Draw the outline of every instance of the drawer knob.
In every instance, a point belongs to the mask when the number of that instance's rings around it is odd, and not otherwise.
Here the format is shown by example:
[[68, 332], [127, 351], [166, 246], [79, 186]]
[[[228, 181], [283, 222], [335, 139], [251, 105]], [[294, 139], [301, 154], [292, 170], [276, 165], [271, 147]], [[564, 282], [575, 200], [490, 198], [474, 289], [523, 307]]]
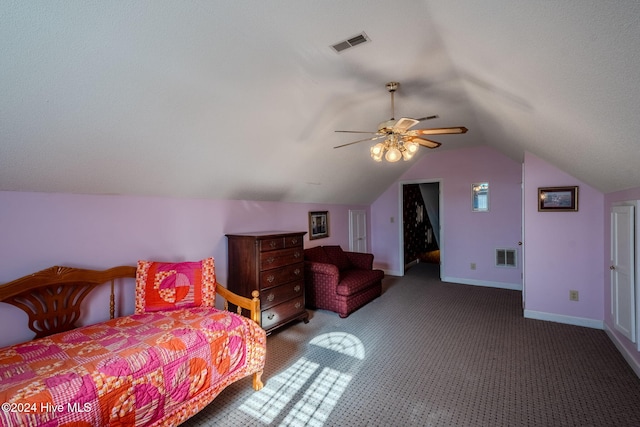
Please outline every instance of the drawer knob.
[[294, 253], [294, 257], [296, 258], [300, 258], [301, 255], [299, 251], [297, 251]]
[[272, 293], [270, 293], [267, 297], [267, 301], [271, 302], [275, 299], [275, 295]]
[[296, 292], [299, 292], [301, 289], [300, 285], [296, 285], [294, 288], [295, 293]]
[[275, 260], [275, 258], [274, 257], [271, 257], [267, 258], [266, 262], [269, 264], [273, 263]]
[[271, 248], [275, 248], [277, 244], [276, 243], [275, 241], [270, 241], [270, 244], [269, 244]]
[[295, 245], [296, 243], [297, 245], [298, 239], [296, 238], [292, 238], [291, 241], [291, 243]]
[[298, 276], [299, 275], [301, 274], [301, 270], [297, 268], [294, 271], [294, 275]]
[[267, 282], [271, 283], [275, 280], [275, 276], [273, 275], [269, 275], [267, 278]]
[[296, 302], [295, 307], [297, 309], [299, 309], [301, 307], [301, 303], [300, 302]]
[[272, 313], [270, 313], [267, 317], [268, 320], [272, 320], [273, 319], [275, 315]]

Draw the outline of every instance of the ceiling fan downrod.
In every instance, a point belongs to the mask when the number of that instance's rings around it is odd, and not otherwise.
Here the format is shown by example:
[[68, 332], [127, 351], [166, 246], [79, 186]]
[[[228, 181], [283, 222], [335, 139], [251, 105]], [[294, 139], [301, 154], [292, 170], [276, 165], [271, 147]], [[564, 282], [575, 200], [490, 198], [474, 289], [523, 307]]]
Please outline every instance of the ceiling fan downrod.
[[394, 98], [394, 94], [397, 89], [399, 85], [399, 82], [390, 82], [386, 84], [386, 89], [390, 92], [391, 96], [391, 110], [392, 108], [391, 116], [391, 120], [395, 120], [395, 115]]

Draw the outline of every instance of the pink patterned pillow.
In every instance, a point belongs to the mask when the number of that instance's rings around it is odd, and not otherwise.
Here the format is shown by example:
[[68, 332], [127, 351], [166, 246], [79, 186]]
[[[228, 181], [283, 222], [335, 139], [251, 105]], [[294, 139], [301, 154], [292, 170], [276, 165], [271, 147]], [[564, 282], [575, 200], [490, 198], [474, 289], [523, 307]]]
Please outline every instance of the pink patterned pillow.
[[208, 258], [201, 261], [193, 262], [170, 263], [146, 261], [138, 261], [136, 276], [136, 295], [135, 314], [140, 313], [201, 306], [210, 307], [215, 307], [215, 288], [216, 282], [214, 262], [214, 258]]

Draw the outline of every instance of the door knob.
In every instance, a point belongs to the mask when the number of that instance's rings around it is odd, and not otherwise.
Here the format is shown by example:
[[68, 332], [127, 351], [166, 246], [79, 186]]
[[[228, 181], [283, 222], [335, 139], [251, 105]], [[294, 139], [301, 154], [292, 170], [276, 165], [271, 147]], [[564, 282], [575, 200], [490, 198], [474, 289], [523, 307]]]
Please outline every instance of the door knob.
[[522, 241], [518, 241], [518, 246], [522, 246], [523, 242]]
[[608, 268], [611, 270], [615, 270], [615, 266], [613, 265], [612, 265]]

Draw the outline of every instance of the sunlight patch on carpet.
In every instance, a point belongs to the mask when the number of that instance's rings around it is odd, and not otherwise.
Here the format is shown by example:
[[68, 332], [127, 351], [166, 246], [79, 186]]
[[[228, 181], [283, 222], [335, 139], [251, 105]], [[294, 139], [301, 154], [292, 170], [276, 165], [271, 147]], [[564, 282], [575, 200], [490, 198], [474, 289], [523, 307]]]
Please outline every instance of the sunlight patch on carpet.
[[364, 360], [365, 356], [365, 350], [361, 341], [355, 336], [351, 334], [343, 332], [332, 332], [328, 333], [322, 334], [312, 339], [309, 343], [317, 346], [332, 350], [345, 355], [354, 357], [360, 360]]
[[310, 361], [304, 358], [300, 358], [289, 368], [275, 377], [269, 379], [263, 389], [253, 394], [239, 409], [264, 423], [269, 424], [274, 420], [293, 397], [304, 385], [318, 368], [319, 364]]
[[330, 368], [324, 368], [305, 393], [301, 400], [297, 402], [293, 409], [288, 414], [280, 426], [302, 426], [319, 427], [323, 426], [328, 417], [347, 387], [352, 378], [352, 376]]
[[[271, 424], [278, 418], [285, 407], [307, 386], [300, 400], [296, 402], [279, 425], [284, 426], [298, 426], [321, 427], [326, 421], [353, 377], [351, 375], [329, 367], [325, 367], [317, 374], [320, 364], [301, 357], [289, 368], [267, 381], [263, 389], [253, 394], [239, 409], [245, 413], [266, 424]], [[354, 335], [343, 332], [332, 332], [319, 335], [311, 340], [310, 344], [361, 360], [365, 359], [365, 351], [362, 342]]]

